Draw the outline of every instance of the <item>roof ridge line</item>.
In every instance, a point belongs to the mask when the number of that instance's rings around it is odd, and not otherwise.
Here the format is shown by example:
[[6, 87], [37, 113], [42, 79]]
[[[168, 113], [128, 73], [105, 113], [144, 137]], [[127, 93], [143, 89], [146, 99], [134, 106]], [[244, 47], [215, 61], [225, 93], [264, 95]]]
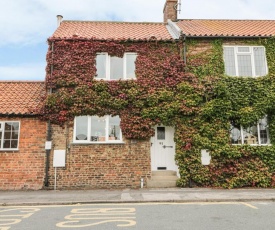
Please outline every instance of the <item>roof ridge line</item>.
[[42, 81], [36, 80], [0, 80], [0, 83], [45, 83], [45, 81], [44, 81], [40, 80]]
[[145, 21], [141, 22], [137, 22], [121, 21], [93, 21], [77, 20], [63, 20], [62, 23], [66, 22], [70, 22], [85, 23], [112, 23], [116, 24], [115, 23], [119, 24], [123, 23], [128, 24], [164, 24], [164, 25], [167, 23], [161, 22], [151, 22]]

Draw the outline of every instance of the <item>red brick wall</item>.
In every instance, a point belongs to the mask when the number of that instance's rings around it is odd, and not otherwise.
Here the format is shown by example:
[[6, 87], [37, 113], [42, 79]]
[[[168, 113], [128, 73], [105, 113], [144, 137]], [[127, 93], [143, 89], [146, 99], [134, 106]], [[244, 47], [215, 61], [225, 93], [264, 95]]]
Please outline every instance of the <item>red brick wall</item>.
[[44, 147], [46, 138], [46, 123], [38, 120], [37, 118], [20, 118], [16, 117], [12, 118], [8, 118], [0, 117], [0, 121], [6, 121], [11, 120], [16, 121], [20, 121], [20, 128], [19, 151], [0, 151], [0, 190], [17, 190], [26, 189], [37, 190], [43, 187], [45, 167], [45, 151]]
[[[80, 188], [140, 188], [140, 179], [144, 178], [145, 183], [147, 178], [151, 176], [150, 141], [136, 141], [136, 144], [126, 139], [125, 144], [72, 144], [73, 128], [64, 128], [54, 125], [53, 128], [53, 141], [54, 149], [59, 150], [66, 148], [66, 136], [68, 137], [67, 142], [70, 147], [66, 153], [66, 167], [62, 168], [57, 168], [57, 189]], [[54, 184], [53, 152], [53, 151], [51, 153], [50, 169], [49, 176], [50, 188], [53, 188]]]

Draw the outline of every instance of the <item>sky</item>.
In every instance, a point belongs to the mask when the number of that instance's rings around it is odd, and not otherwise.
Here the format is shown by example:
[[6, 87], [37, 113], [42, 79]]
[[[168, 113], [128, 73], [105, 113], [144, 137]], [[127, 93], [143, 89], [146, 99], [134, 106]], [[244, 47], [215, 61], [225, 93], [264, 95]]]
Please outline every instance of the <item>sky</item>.
[[[166, 0], [0, 0], [0, 80], [21, 80], [40, 81], [45, 79], [45, 75], [47, 44], [47, 38], [51, 36], [57, 27], [57, 22], [56, 15], [62, 15], [64, 20], [108, 21], [153, 22], [162, 22], [163, 18], [163, 7]], [[178, 19], [275, 19], [275, 0], [181, 0], [181, 11], [178, 15]]]

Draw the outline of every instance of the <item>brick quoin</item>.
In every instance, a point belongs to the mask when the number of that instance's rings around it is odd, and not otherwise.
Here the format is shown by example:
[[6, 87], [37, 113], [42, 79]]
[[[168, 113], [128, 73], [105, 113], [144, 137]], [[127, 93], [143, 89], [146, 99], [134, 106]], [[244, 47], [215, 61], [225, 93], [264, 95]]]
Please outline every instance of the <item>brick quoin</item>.
[[73, 137], [73, 127], [65, 127], [63, 128], [56, 125], [52, 125], [53, 135], [53, 148], [50, 158], [49, 179], [49, 188], [54, 188], [53, 150], [57, 150], [66, 149], [66, 166], [63, 168], [57, 168], [57, 189], [94, 189], [111, 188], [115, 189], [124, 188], [139, 188], [141, 177], [146, 182], [147, 179], [151, 177], [151, 172], [150, 143], [148, 139], [143, 141], [139, 140], [134, 141], [128, 140], [124, 140], [125, 144], [76, 144], [72, 143]]
[[43, 185], [45, 173], [45, 151], [46, 129], [46, 123], [36, 118], [8, 117], [1, 117], [0, 121], [20, 121], [19, 151], [0, 151], [0, 190], [38, 190], [43, 188]]

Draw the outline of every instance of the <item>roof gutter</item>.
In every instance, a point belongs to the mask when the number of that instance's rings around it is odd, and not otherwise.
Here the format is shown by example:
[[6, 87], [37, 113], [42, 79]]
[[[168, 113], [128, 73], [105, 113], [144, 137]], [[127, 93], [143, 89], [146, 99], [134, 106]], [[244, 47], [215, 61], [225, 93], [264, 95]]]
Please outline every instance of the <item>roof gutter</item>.
[[186, 35], [184, 35], [188, 38], [246, 38], [244, 39], [251, 38], [269, 38], [273, 37], [272, 35], [268, 36], [223, 36], [225, 35], [221, 36], [208, 36], [206, 35], [202, 36]]

